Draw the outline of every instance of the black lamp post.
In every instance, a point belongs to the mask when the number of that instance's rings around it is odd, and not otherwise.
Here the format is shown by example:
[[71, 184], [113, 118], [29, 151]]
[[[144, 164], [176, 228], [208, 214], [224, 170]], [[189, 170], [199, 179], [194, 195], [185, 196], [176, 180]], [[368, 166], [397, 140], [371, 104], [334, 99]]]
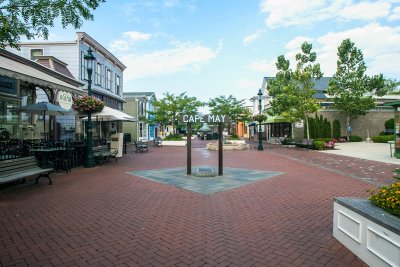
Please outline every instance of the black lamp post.
[[[263, 150], [262, 139], [261, 125], [261, 121], [259, 121], [258, 136], [259, 142], [257, 150]], [[259, 114], [263, 113], [262, 112], [262, 103], [261, 105], [262, 99], [263, 94], [260, 88], [258, 92], [257, 96], [258, 94], [259, 108]]]
[[[86, 152], [85, 167], [90, 168], [90, 167], [94, 167], [96, 164], [93, 155], [93, 134], [91, 116], [91, 111], [88, 112], [87, 129], [87, 141]], [[88, 84], [88, 95], [90, 96], [92, 95], [91, 88], [92, 79], [93, 65], [95, 58], [92, 53], [93, 52], [89, 46], [87, 53], [84, 57], [84, 58], [87, 62]]]

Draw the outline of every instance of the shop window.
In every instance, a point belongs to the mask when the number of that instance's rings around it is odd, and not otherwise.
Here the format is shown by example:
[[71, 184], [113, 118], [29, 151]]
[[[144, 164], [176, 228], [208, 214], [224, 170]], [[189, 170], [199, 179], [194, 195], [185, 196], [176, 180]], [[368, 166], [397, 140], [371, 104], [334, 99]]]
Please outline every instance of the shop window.
[[81, 78], [82, 80], [86, 80], [88, 79], [87, 75], [88, 75], [87, 73], [88, 61], [84, 58], [85, 54], [82, 50], [81, 52]]
[[102, 86], [103, 74], [103, 67], [101, 63], [97, 62], [96, 66], [95, 83], [100, 86]]
[[118, 95], [120, 95], [120, 78], [116, 73], [115, 75], [115, 93]]

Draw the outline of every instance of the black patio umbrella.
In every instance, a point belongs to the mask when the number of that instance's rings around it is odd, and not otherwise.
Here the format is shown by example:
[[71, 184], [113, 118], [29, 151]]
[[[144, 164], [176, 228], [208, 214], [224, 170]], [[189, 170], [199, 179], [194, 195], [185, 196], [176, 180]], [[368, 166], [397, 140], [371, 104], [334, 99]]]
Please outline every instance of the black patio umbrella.
[[45, 131], [45, 116], [48, 115], [63, 115], [73, 112], [68, 110], [64, 109], [59, 106], [46, 102], [41, 102], [34, 104], [15, 109], [14, 110], [14, 111], [27, 113], [43, 115], [44, 119], [44, 133]]

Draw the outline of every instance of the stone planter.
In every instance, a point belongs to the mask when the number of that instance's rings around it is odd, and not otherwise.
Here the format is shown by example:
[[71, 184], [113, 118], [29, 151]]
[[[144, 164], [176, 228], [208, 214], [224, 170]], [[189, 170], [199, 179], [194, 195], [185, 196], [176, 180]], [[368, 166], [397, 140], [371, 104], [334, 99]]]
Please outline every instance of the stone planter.
[[392, 215], [380, 208], [373, 205], [367, 199], [349, 198], [334, 198], [333, 236], [340, 242], [366, 263], [371, 266], [400, 266], [400, 218]]
[[186, 141], [185, 140], [181, 141], [167, 141], [163, 140], [162, 142], [162, 146], [184, 146], [186, 145]]

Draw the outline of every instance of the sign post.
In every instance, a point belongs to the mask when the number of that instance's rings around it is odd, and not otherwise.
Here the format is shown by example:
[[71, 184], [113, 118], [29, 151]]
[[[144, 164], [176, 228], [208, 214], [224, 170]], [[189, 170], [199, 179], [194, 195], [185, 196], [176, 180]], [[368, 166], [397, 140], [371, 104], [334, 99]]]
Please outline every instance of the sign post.
[[187, 175], [191, 175], [192, 168], [191, 167], [191, 145], [192, 127], [192, 123], [187, 123]]
[[193, 123], [218, 123], [218, 134], [219, 138], [218, 143], [218, 175], [221, 176], [223, 175], [223, 125], [229, 118], [225, 115], [214, 115], [211, 114], [207, 115], [183, 115], [180, 122], [187, 123], [187, 175], [191, 175], [192, 171], [191, 148], [192, 124]]

